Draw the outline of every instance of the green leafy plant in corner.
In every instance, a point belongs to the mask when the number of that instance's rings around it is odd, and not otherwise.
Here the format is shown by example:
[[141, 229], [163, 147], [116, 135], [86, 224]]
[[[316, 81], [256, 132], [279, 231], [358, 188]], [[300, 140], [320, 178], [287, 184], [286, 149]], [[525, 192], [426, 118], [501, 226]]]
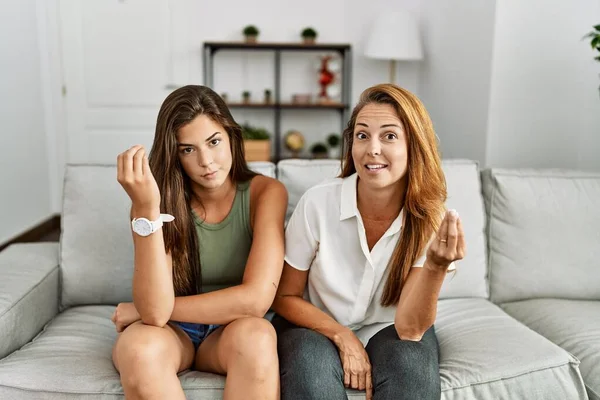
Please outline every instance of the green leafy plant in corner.
[[317, 36], [317, 31], [310, 27], [307, 27], [301, 32], [301, 36], [306, 39], [315, 39]]
[[[584, 39], [588, 39], [590, 40], [590, 44], [592, 49], [596, 55], [594, 58], [595, 60], [600, 62], [600, 24], [593, 26], [594, 30], [590, 32], [586, 35], [585, 34]], [[600, 90], [600, 86], [599, 88], [599, 92]]]
[[270, 135], [267, 129], [254, 127], [249, 124], [243, 124], [242, 127], [242, 135], [244, 140], [270, 140]]
[[259, 35], [259, 31], [257, 27], [253, 25], [247, 25], [243, 30], [244, 37], [245, 36], [257, 36]]

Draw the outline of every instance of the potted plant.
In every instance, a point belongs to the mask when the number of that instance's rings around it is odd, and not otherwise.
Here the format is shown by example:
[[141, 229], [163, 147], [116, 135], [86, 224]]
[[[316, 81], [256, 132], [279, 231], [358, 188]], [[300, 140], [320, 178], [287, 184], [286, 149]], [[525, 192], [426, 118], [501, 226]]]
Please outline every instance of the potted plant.
[[341, 140], [340, 136], [336, 133], [331, 133], [327, 138], [327, 143], [329, 146], [331, 151], [330, 152], [330, 158], [336, 159], [339, 158], [339, 154], [338, 149], [340, 145]]
[[318, 36], [317, 31], [310, 27], [306, 27], [301, 33], [301, 36], [303, 39], [304, 44], [308, 44], [309, 45], [314, 44], [317, 36]]
[[264, 94], [264, 101], [266, 104], [270, 104], [272, 99], [271, 98], [271, 90], [267, 89], [265, 89]]
[[243, 34], [245, 37], [246, 43], [256, 43], [258, 35], [260, 33], [257, 27], [253, 25], [247, 25], [243, 30]]
[[248, 104], [250, 101], [251, 96], [251, 92], [249, 91], [243, 91], [242, 95], [243, 101], [244, 104]]
[[269, 161], [271, 156], [270, 139], [270, 135], [266, 129], [254, 127], [248, 124], [244, 124], [242, 127], [242, 134], [244, 142], [245, 161]]
[[314, 158], [320, 159], [327, 158], [328, 158], [328, 149], [326, 145], [323, 143], [319, 142], [314, 144], [311, 148], [311, 152]]
[[[584, 38], [589, 38], [590, 40], [590, 44], [594, 52], [596, 51], [600, 52], [600, 24], [594, 26], [594, 30], [588, 33]], [[597, 54], [594, 58], [595, 60], [600, 62], [600, 54]], [[599, 88], [599, 93], [600, 91], [600, 86]]]

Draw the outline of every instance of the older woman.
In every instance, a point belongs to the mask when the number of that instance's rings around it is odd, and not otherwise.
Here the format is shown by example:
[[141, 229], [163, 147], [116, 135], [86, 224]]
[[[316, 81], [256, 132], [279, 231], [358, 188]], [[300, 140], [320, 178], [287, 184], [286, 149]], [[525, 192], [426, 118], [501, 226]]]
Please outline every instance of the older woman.
[[273, 307], [277, 314], [273, 322], [278, 334], [282, 399], [347, 399], [345, 388], [366, 390], [368, 399], [440, 399], [438, 345], [433, 326], [439, 292], [447, 272], [454, 268], [453, 261], [463, 258], [465, 251], [463, 230], [457, 211], [445, 211], [446, 188], [432, 123], [422, 104], [412, 93], [387, 83], [367, 89], [354, 109], [344, 136], [346, 147], [341, 177], [312, 188], [301, 198], [286, 228], [286, 252], [284, 269]]

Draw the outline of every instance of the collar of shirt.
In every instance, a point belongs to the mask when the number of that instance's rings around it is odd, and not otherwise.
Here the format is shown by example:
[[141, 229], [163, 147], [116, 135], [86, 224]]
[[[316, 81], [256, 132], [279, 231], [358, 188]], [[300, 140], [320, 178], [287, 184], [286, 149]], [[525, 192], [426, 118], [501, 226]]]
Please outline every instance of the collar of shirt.
[[[341, 190], [340, 213], [340, 221], [355, 217], [362, 223], [362, 218], [359, 218], [360, 214], [357, 205], [357, 191], [358, 175], [356, 172], [343, 180]], [[402, 227], [403, 217], [404, 214], [402, 209], [397, 217], [382, 237], [386, 237], [398, 233]]]

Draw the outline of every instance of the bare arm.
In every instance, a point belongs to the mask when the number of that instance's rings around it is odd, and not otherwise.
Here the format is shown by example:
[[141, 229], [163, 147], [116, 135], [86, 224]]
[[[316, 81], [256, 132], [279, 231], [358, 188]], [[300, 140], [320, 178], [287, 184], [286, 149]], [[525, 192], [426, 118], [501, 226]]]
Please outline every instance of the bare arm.
[[[164, 326], [167, 322], [172, 311], [174, 300], [170, 259], [165, 252], [162, 230], [158, 231], [146, 237], [142, 237], [132, 232], [134, 247], [133, 300], [143, 322], [150, 325]], [[145, 150], [140, 144], [132, 147], [117, 157], [117, 179], [129, 196], [132, 202], [131, 217], [144, 217], [155, 221], [160, 215], [160, 193], [156, 182], [151, 172]]]
[[[465, 253], [464, 233], [458, 215], [448, 211], [436, 236], [427, 252], [427, 258], [422, 268], [412, 268], [404, 285], [396, 311], [394, 324], [399, 337], [404, 340], [420, 341], [423, 335], [434, 323], [436, 318], [438, 297], [449, 266], [452, 262], [463, 258]], [[443, 242], [439, 239], [448, 241]]]
[[367, 353], [361, 342], [350, 329], [340, 324], [327, 314], [302, 298], [307, 283], [308, 271], [300, 271], [285, 263], [279, 289], [276, 296], [273, 308], [278, 314], [293, 324], [311, 329], [322, 334], [333, 342], [338, 350], [344, 372], [344, 385], [347, 387], [366, 391], [366, 396], [368, 400], [372, 399], [372, 390], [371, 367]]
[[239, 318], [251, 316], [262, 317], [266, 314], [273, 301], [281, 274], [284, 255], [284, 222], [288, 199], [285, 187], [278, 181], [271, 179], [261, 187], [256, 199], [256, 207], [254, 212], [253, 239], [252, 245], [241, 284], [236, 286], [208, 293], [191, 296], [177, 297], [171, 317], [174, 320], [210, 324], [227, 324]]
[[297, 270], [285, 262], [279, 288], [272, 307], [275, 312], [290, 322], [296, 325], [314, 330], [322, 334], [327, 337], [335, 343], [340, 333], [349, 329], [340, 324], [327, 314], [303, 298], [303, 294], [307, 283], [308, 275], [308, 271]]
[[[173, 309], [175, 299], [172, 278], [172, 261], [171, 256], [166, 254], [162, 232], [162, 228], [147, 237], [140, 236], [133, 232], [134, 254], [133, 295], [133, 301], [143, 323], [161, 327], [166, 324]], [[149, 211], [132, 209], [132, 218], [144, 217], [155, 221], [159, 216], [159, 210]]]

